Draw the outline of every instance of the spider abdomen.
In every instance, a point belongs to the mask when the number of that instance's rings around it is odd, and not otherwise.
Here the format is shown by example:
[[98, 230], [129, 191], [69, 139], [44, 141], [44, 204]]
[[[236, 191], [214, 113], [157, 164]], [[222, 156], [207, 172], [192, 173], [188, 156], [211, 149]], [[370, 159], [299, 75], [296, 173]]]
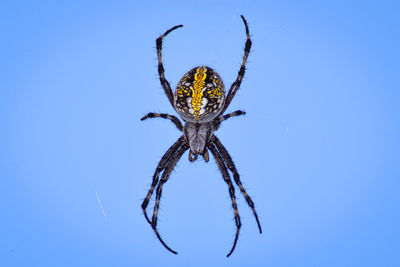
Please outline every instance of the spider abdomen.
[[196, 122], [207, 122], [213, 120], [222, 110], [225, 99], [225, 87], [219, 75], [211, 68], [203, 66], [194, 68], [185, 74], [179, 82], [175, 91], [174, 100], [174, 104], [175, 108], [179, 114], [185, 121]]

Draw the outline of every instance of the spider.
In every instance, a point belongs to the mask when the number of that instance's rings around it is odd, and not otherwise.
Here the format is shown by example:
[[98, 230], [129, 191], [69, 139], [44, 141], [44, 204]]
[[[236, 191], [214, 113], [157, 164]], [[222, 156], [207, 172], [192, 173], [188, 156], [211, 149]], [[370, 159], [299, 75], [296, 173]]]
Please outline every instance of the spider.
[[[185, 151], [189, 149], [189, 161], [194, 162], [200, 154], [205, 161], [209, 161], [209, 150], [214, 158], [225, 182], [227, 183], [234, 213], [236, 228], [235, 238], [231, 249], [227, 255], [228, 258], [233, 252], [236, 246], [241, 226], [241, 222], [238, 211], [234, 187], [228, 169], [233, 175], [234, 180], [254, 214], [260, 233], [262, 233], [261, 227], [254, 204], [241, 183], [239, 174], [233, 161], [227, 150], [214, 133], [219, 128], [221, 123], [229, 118], [245, 114], [245, 112], [240, 110], [224, 115], [223, 114], [231, 102], [239, 88], [244, 75], [247, 60], [252, 44], [247, 23], [243, 15], [241, 17], [245, 27], [247, 39], [245, 44], [243, 60], [235, 82], [232, 84], [226, 98], [224, 85], [220, 76], [211, 67], [201, 66], [194, 68], [185, 74], [179, 82], [173, 95], [169, 82], [165, 78], [162, 60], [162, 42], [164, 37], [174, 30], [184, 25], [179, 25], [171, 28], [162, 35], [156, 39], [156, 45], [158, 61], [158, 72], [161, 85], [172, 106], [184, 121], [184, 126], [176, 116], [160, 113], [149, 113], [140, 120], [157, 117], [171, 120], [183, 134], [165, 153], [158, 164], [154, 174], [151, 186], [141, 206], [145, 217], [163, 246], [172, 253], [177, 254], [177, 252], [171, 249], [162, 239], [157, 229], [157, 218], [163, 185], [167, 182], [173, 169]], [[156, 196], [152, 220], [148, 216], [146, 210], [155, 189]], [[161, 180], [158, 178], [162, 172]]]

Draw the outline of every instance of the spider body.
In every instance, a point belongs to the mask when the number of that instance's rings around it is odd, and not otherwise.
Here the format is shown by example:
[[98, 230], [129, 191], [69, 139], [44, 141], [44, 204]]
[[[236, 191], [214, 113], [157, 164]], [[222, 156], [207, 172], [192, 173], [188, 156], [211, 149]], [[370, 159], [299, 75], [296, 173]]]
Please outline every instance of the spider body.
[[198, 123], [212, 121], [220, 112], [222, 110], [225, 98], [225, 87], [219, 75], [211, 68], [203, 66], [194, 68], [184, 75], [179, 82], [175, 91], [174, 100], [174, 106], [180, 116], [186, 121]]
[[[157, 227], [158, 212], [163, 186], [168, 180], [173, 169], [186, 150], [189, 150], [189, 161], [195, 161], [200, 154], [208, 163], [210, 151], [214, 158], [225, 182], [226, 182], [231, 199], [235, 217], [236, 231], [234, 242], [230, 251], [227, 256], [231, 255], [236, 246], [241, 226], [241, 222], [236, 202], [235, 189], [229, 171], [232, 173], [234, 182], [239, 188], [249, 206], [253, 211], [260, 233], [262, 232], [260, 223], [253, 202], [242, 185], [237, 169], [231, 157], [214, 132], [219, 128], [221, 123], [228, 118], [245, 114], [245, 112], [240, 110], [223, 115], [239, 88], [245, 72], [245, 67], [251, 46], [251, 41], [248, 26], [245, 18], [241, 16], [245, 26], [247, 39], [245, 45], [243, 60], [236, 79], [230, 88], [226, 96], [225, 91], [225, 86], [220, 76], [211, 67], [201, 66], [194, 68], [185, 74], [179, 82], [174, 93], [165, 77], [162, 59], [162, 41], [165, 36], [182, 25], [176, 26], [168, 30], [156, 40], [158, 63], [158, 71], [161, 84], [170, 103], [184, 121], [184, 126], [179, 119], [172, 115], [160, 113], [149, 113], [140, 120], [159, 117], [171, 120], [182, 133], [181, 137], [168, 149], [161, 159], [156, 168], [151, 186], [142, 204], [142, 210], [147, 221], [151, 226], [157, 237], [166, 249], [175, 254], [178, 254], [164, 242], [159, 233]], [[156, 191], [155, 204], [151, 221], [146, 210], [155, 189]]]
[[194, 123], [190, 122], [186, 122], [184, 126], [184, 131], [183, 131], [186, 143], [188, 143], [190, 148], [189, 155], [189, 161], [195, 161], [199, 154], [203, 156], [206, 162], [209, 160], [208, 151], [206, 148], [206, 144], [209, 143], [215, 129], [214, 128], [212, 122]]

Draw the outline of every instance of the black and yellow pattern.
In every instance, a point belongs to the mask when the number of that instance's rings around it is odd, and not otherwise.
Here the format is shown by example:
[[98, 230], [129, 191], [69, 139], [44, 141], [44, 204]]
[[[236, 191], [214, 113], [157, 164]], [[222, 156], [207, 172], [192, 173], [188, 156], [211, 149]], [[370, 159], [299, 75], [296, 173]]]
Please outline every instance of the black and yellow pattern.
[[184, 75], [182, 79], [179, 82], [176, 89], [174, 101], [175, 107], [181, 117], [188, 121], [195, 122], [205, 122], [213, 120], [222, 110], [225, 98], [225, 87], [219, 75], [211, 68], [203, 66], [194, 68]]
[[[178, 130], [182, 132], [181, 136], [167, 151], [162, 157], [155, 170], [152, 182], [147, 194], [141, 205], [144, 215], [161, 244], [172, 253], [177, 254], [175, 250], [171, 249], [163, 240], [157, 228], [158, 214], [163, 187], [168, 180], [174, 168], [184, 153], [189, 149], [189, 161], [194, 162], [200, 155], [207, 163], [210, 157], [209, 152], [213, 155], [219, 170], [228, 187], [234, 213], [236, 228], [235, 238], [227, 257], [231, 255], [235, 249], [238, 239], [241, 226], [241, 222], [236, 200], [234, 183], [238, 186], [248, 205], [252, 210], [260, 232], [263, 233], [253, 202], [241, 183], [239, 174], [231, 157], [226, 149], [215, 134], [222, 122], [232, 117], [244, 115], [244, 111], [238, 110], [228, 114], [224, 114], [240, 87], [246, 68], [246, 63], [251, 49], [252, 43], [247, 22], [243, 16], [241, 16], [246, 32], [246, 39], [242, 63], [236, 79], [225, 96], [225, 87], [220, 77], [213, 69], [203, 66], [196, 67], [185, 74], [178, 84], [174, 95], [168, 81], [165, 77], [165, 72], [162, 60], [162, 49], [163, 39], [171, 32], [183, 26], [178, 25], [169, 29], [156, 40], [156, 44], [158, 64], [158, 72], [161, 85], [169, 101], [184, 121], [183, 125], [178, 118], [173, 115], [161, 113], [149, 113], [140, 120], [145, 120], [149, 118], [162, 118], [167, 119], [174, 123]], [[155, 192], [155, 202], [152, 217], [148, 216], [147, 211], [150, 200]]]

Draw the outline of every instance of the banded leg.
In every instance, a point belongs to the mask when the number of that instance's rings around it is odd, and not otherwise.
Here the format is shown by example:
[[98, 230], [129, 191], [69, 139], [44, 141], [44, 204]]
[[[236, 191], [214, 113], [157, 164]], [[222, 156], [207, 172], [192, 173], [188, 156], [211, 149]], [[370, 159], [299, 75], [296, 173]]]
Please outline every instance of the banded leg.
[[218, 122], [220, 123], [232, 117], [243, 115], [247, 114], [246, 113], [246, 112], [240, 110], [236, 110], [238, 111], [235, 111], [231, 113], [218, 117]]
[[245, 26], [247, 39], [245, 45], [244, 54], [241, 66], [236, 79], [234, 83], [232, 84], [228, 94], [225, 101], [224, 107], [222, 110], [221, 114], [225, 111], [234, 97], [240, 86], [245, 73], [246, 64], [248, 57], [251, 48], [252, 42], [250, 38], [249, 30], [247, 22], [242, 14], [241, 17]]
[[148, 113], [147, 115], [141, 118], [141, 121], [145, 120], [149, 118], [162, 118], [171, 120], [180, 131], [183, 131], [183, 128], [182, 124], [179, 119], [175, 116], [167, 114], [161, 113]]
[[186, 144], [182, 144], [175, 154], [173, 156], [167, 165], [162, 175], [160, 182], [157, 187], [156, 192], [156, 198], [154, 208], [153, 215], [151, 223], [153, 229], [157, 237], [166, 249], [175, 254], [177, 254], [177, 252], [173, 250], [168, 246], [166, 244], [161, 237], [157, 229], [157, 219], [161, 195], [162, 195], [162, 189], [163, 185], [168, 179], [172, 171], [183, 154], [188, 148]]
[[262, 233], [262, 229], [255, 208], [254, 203], [251, 199], [244, 188], [240, 180], [240, 177], [233, 161], [231, 157], [226, 149], [215, 135], [213, 141], [223, 158], [227, 165], [229, 169], [233, 174], [234, 179], [240, 190], [246, 200], [246, 201], [252, 210], [256, 220], [259, 230], [260, 233]]
[[230, 251], [227, 255], [228, 258], [233, 252], [236, 246], [241, 226], [241, 222], [240, 217], [238, 211], [236, 200], [235, 191], [225, 163], [224, 163], [223, 159], [213, 143], [210, 143], [207, 147], [209, 148], [214, 157], [225, 182], [227, 183], [229, 191], [230, 196], [232, 201], [232, 205], [234, 212], [236, 227], [236, 232], [235, 236], [234, 243]]
[[218, 130], [222, 122], [232, 117], [246, 114], [246, 112], [239, 110], [236, 111], [222, 116], [219, 116], [212, 121], [214, 129], [214, 131]]
[[162, 39], [172, 31], [178, 28], [184, 26], [182, 25], [178, 25], [168, 30], [162, 35], [158, 38], [156, 40], [156, 45], [158, 61], [158, 72], [161, 85], [163, 87], [164, 91], [168, 98], [172, 106], [174, 107], [173, 98], [174, 100], [173, 95], [169, 82], [166, 80], [164, 72], [164, 67], [162, 61]]
[[160, 174], [167, 166], [171, 159], [176, 153], [177, 150], [182, 146], [184, 137], [182, 135], [167, 151], [163, 156], [159, 163], [158, 163], [157, 167], [153, 176], [153, 180], [150, 188], [141, 206], [145, 217], [148, 223], [152, 225], [152, 223], [148, 217], [146, 210], [147, 207], [152, 195], [155, 188], [158, 183]]

